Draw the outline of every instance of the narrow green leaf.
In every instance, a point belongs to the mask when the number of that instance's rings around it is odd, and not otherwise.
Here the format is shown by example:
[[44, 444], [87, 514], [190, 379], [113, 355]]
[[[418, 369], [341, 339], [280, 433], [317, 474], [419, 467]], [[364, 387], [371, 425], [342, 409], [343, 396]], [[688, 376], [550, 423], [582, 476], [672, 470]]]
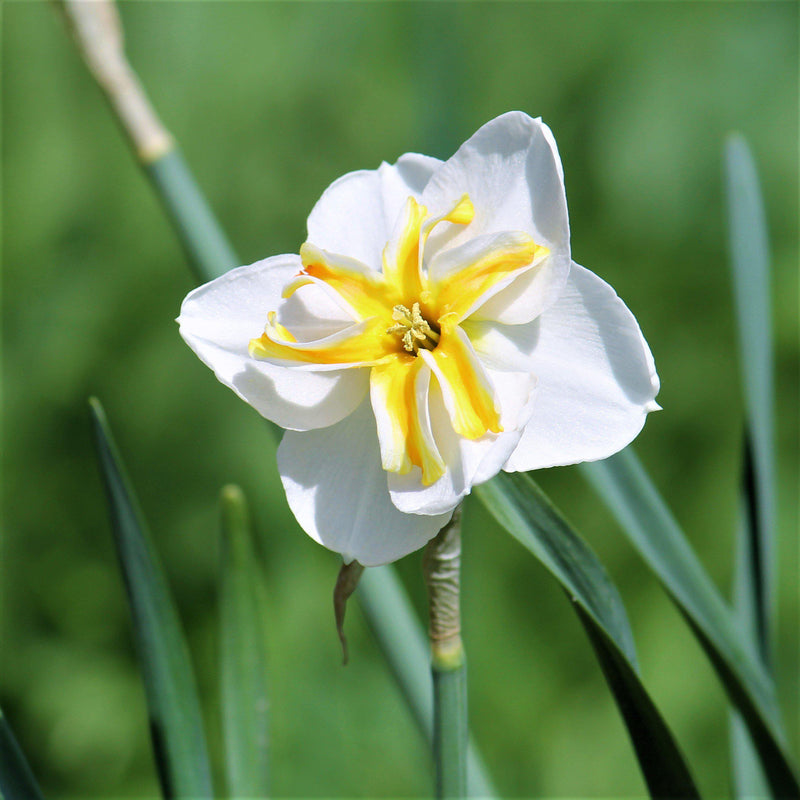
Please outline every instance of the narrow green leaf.
[[[774, 640], [775, 529], [774, 524], [774, 372], [772, 352], [769, 251], [765, 212], [754, 161], [744, 138], [734, 134], [726, 142], [724, 164], [727, 204], [729, 254], [732, 271], [744, 399], [747, 423], [744, 438], [741, 519], [738, 531], [734, 602], [741, 632], [750, 640], [768, 669], [771, 665]], [[733, 719], [731, 733], [735, 786], [740, 797], [764, 794], [763, 777], [753, 759], [753, 750], [738, 720]]]
[[747, 422], [747, 443], [752, 461], [751, 481], [745, 480], [745, 492], [753, 508], [754, 536], [754, 586], [756, 590], [760, 647], [765, 663], [770, 663], [771, 616], [774, 588], [774, 374], [772, 348], [769, 254], [765, 213], [754, 162], [746, 143], [741, 136], [731, 136], [726, 145], [725, 155], [729, 243], [742, 370], [742, 380]]
[[[736, 533], [736, 555], [734, 579], [734, 603], [735, 615], [744, 645], [749, 647], [755, 660], [759, 658], [759, 634], [759, 605], [757, 601], [756, 576], [758, 572], [754, 567], [755, 560], [753, 556], [755, 523], [753, 519], [754, 509], [751, 495], [743, 486], [749, 482], [747, 475], [753, 473], [749, 447], [745, 446], [743, 471], [744, 475], [743, 484], [740, 496], [739, 524]], [[754, 745], [745, 722], [736, 710], [730, 712], [730, 746], [733, 786], [736, 798], [769, 797], [770, 792]]]
[[264, 633], [265, 615], [263, 588], [252, 542], [248, 511], [244, 495], [239, 487], [230, 485], [223, 488], [221, 495], [222, 521], [222, 557], [220, 603], [220, 621], [221, 637], [220, 670], [222, 716], [226, 761], [227, 788], [230, 797], [266, 797], [268, 793], [268, 697], [266, 681], [267, 661]]
[[[433, 689], [427, 640], [406, 592], [392, 567], [383, 566], [366, 569], [361, 578], [356, 594], [366, 618], [391, 669], [398, 685], [419, 727], [428, 741], [433, 741]], [[477, 749], [470, 740], [467, 752], [467, 792], [469, 797], [484, 798], [498, 796]]]
[[42, 800], [42, 795], [35, 778], [21, 749], [4, 715], [0, 709], [0, 796], [5, 800]]
[[476, 493], [499, 523], [542, 562], [568, 594], [588, 635], [629, 732], [630, 737], [651, 796], [655, 798], [698, 798], [699, 794], [688, 768], [665, 722], [638, 677], [632, 637], [623, 605], [617, 591], [594, 554], [554, 507], [529, 475], [501, 473], [488, 483], [477, 488]]
[[632, 544], [654, 572], [695, 633], [726, 689], [733, 704], [737, 707], [749, 729], [773, 793], [779, 797], [800, 797], [800, 788], [785, 747], [773, 685], [763, 666], [742, 637], [732, 613], [712, 584], [675, 520], [631, 449], [627, 448], [604, 461], [581, 464], [584, 474], [615, 515]]
[[155, 758], [164, 795], [168, 798], [203, 798], [213, 796], [212, 783], [200, 708], [188, 650], [160, 563], [113, 439], [102, 407], [97, 399], [91, 398], [90, 406], [99, 460], [108, 500], [116, 546], [131, 611], [134, 635], [145, 684]]

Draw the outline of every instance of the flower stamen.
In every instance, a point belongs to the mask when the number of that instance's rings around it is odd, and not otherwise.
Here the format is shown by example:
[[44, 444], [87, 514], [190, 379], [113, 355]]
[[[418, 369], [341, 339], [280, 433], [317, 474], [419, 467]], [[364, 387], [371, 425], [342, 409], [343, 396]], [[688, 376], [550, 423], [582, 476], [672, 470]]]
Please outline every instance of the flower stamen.
[[387, 329], [387, 333], [401, 336], [404, 349], [416, 356], [421, 347], [432, 351], [438, 344], [440, 335], [421, 314], [419, 303], [414, 302], [410, 311], [405, 305], [399, 304], [395, 305], [392, 310], [392, 317], [397, 324]]

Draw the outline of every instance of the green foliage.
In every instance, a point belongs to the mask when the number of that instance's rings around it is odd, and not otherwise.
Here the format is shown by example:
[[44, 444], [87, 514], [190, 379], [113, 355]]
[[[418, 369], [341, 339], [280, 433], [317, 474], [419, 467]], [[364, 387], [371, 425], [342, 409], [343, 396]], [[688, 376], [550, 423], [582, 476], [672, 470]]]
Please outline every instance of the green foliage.
[[92, 399], [90, 403], [99, 461], [104, 480], [118, 555], [132, 616], [134, 636], [148, 700], [150, 732], [163, 793], [165, 798], [211, 798], [213, 792], [202, 721], [192, 667], [181, 628], [159, 560], [132, 491], [102, 408], [98, 400]]
[[[753, 158], [743, 137], [733, 135], [726, 144], [724, 159], [728, 221], [729, 255], [732, 270], [744, 398], [747, 419], [743, 441], [743, 457], [740, 513], [734, 582], [734, 602], [738, 617], [740, 634], [770, 670], [774, 656], [776, 563], [774, 429], [774, 375], [768, 239], [764, 207]], [[733, 774], [737, 796], [744, 797], [765, 794], [766, 781], [740, 717], [734, 714], [731, 724]]]
[[737, 627], [733, 615], [711, 584], [671, 514], [631, 450], [627, 449], [602, 462], [582, 465], [582, 469], [620, 521], [631, 542], [652, 569], [685, 616], [717, 671], [733, 702], [742, 714], [767, 772], [769, 781], [777, 797], [791, 796], [800, 791], [785, 749], [774, 685], [748, 641]]
[[477, 494], [500, 523], [543, 563], [565, 590], [585, 628], [626, 725], [651, 797], [656, 798], [700, 798], [693, 779], [668, 727], [639, 678], [632, 636], [624, 607], [616, 589], [592, 551], [563, 518], [528, 474], [502, 474], [477, 489]]

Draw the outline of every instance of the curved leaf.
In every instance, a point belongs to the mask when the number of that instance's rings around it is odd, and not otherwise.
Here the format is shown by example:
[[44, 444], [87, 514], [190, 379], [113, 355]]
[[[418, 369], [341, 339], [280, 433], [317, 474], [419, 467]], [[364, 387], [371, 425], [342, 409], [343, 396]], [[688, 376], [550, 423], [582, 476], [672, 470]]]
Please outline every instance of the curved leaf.
[[97, 399], [91, 398], [90, 406], [99, 460], [109, 504], [116, 547], [129, 601], [137, 650], [145, 683], [154, 753], [164, 796], [170, 798], [210, 798], [213, 793], [201, 713], [189, 654], [166, 580], [113, 439], [102, 406]]
[[[737, 532], [737, 555], [734, 587], [734, 606], [742, 634], [750, 640], [769, 670], [774, 646], [775, 538], [774, 513], [774, 428], [773, 419], [774, 391], [770, 301], [770, 264], [765, 212], [754, 161], [744, 138], [739, 134], [729, 137], [725, 147], [724, 172], [726, 187], [729, 249], [739, 336], [740, 361], [747, 422], [744, 438], [740, 522]], [[738, 796], [765, 795], [765, 780], [755, 760], [753, 748], [740, 719], [733, 719], [731, 732], [734, 777]]]
[[703, 569], [680, 528], [631, 449], [627, 448], [607, 460], [579, 465], [584, 474], [615, 515], [632, 544], [655, 573], [694, 631], [726, 689], [732, 702], [742, 715], [761, 759], [770, 788], [777, 797], [800, 797], [800, 787], [785, 749], [773, 686], [762, 664], [740, 634], [732, 614]]
[[626, 725], [649, 791], [653, 798], [696, 798], [700, 796], [687, 766], [667, 726], [638, 677], [632, 637], [623, 605], [617, 591], [594, 554], [554, 507], [529, 475], [501, 473], [488, 483], [477, 488], [476, 493], [492, 514], [512, 535], [534, 554], [560, 583], [571, 599], [591, 642]]

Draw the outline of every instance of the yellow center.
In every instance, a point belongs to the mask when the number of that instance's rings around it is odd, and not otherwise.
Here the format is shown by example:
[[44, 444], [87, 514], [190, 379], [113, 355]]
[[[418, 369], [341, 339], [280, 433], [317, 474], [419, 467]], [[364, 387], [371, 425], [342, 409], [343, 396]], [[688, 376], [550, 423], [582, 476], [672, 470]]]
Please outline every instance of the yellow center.
[[250, 341], [251, 356], [280, 364], [312, 364], [370, 368], [370, 394], [380, 430], [391, 432], [380, 437], [383, 469], [401, 474], [420, 467], [423, 484], [430, 485], [444, 474], [445, 467], [429, 425], [428, 388], [431, 379], [437, 382], [454, 428], [458, 434], [472, 440], [501, 431], [499, 411], [492, 386], [460, 325], [491, 289], [538, 264], [549, 252], [524, 233], [512, 232], [481, 237], [449, 251], [450, 263], [435, 276], [423, 267], [423, 253], [429, 234], [441, 222], [468, 226], [476, 211], [466, 194], [447, 213], [429, 218], [427, 209], [410, 196], [404, 208], [398, 230], [383, 250], [381, 273], [367, 268], [350, 258], [325, 252], [306, 242], [300, 250], [303, 269], [283, 290], [284, 299], [308, 284], [326, 284], [350, 309], [355, 323], [336, 334], [311, 342], [301, 342], [270, 313], [264, 334]]
[[419, 303], [415, 302], [410, 310], [402, 304], [395, 305], [392, 311], [392, 318], [398, 323], [388, 328], [387, 333], [398, 335], [401, 339], [404, 349], [416, 356], [420, 348], [434, 350], [439, 341], [440, 333], [421, 315]]

